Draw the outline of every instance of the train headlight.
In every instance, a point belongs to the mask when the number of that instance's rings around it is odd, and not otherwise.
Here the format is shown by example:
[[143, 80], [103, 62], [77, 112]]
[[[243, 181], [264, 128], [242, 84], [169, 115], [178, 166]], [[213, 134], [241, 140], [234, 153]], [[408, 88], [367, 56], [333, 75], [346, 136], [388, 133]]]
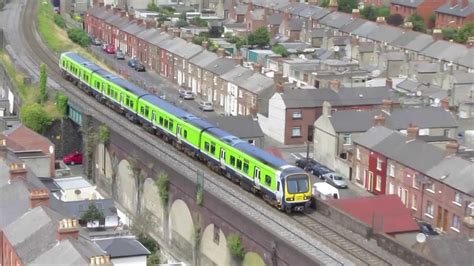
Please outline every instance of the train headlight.
[[289, 197], [285, 199], [287, 200], [285, 201], [294, 201], [294, 197]]

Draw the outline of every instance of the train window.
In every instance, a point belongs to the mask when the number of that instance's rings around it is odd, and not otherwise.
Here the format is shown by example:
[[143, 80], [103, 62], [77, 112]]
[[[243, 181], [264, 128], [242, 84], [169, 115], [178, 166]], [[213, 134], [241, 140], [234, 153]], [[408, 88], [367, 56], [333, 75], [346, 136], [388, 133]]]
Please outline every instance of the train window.
[[62, 64], [64, 68], [66, 65], [66, 61], [63, 61]]
[[265, 182], [267, 185], [271, 185], [271, 177], [269, 175], [265, 175]]
[[248, 161], [244, 160], [243, 169], [244, 172], [247, 173], [248, 173], [249, 165], [248, 166]]
[[280, 182], [277, 182], [277, 191], [280, 191]]
[[111, 89], [110, 85], [108, 83], [107, 85], [107, 95], [110, 95], [111, 93], [110, 89]]
[[144, 111], [144, 107], [142, 106], [140, 109], [140, 112], [143, 116]]
[[164, 127], [167, 128], [168, 128], [168, 120], [164, 120]]
[[183, 135], [184, 138], [187, 138], [187, 130], [184, 130]]
[[163, 125], [163, 117], [159, 117], [159, 124], [162, 125]]
[[240, 169], [242, 168], [242, 161], [238, 159], [237, 160], [237, 168]]
[[173, 122], [171, 119], [169, 122], [169, 129], [172, 130], [173, 130]]
[[145, 108], [145, 116], [148, 117], [149, 113], [149, 108], [147, 105]]
[[130, 105], [130, 101], [129, 96], [126, 96], [125, 101], [125, 103], [128, 107]]
[[234, 166], [235, 166], [235, 157], [231, 155], [230, 158], [230, 164]]
[[215, 148], [215, 143], [212, 143], [211, 141], [211, 146], [210, 151], [213, 155], [215, 152], [216, 146]]
[[205, 150], [208, 151], [209, 151], [209, 143], [207, 142], [205, 142]]
[[130, 107], [133, 108], [134, 104], [133, 102], [130, 102]]

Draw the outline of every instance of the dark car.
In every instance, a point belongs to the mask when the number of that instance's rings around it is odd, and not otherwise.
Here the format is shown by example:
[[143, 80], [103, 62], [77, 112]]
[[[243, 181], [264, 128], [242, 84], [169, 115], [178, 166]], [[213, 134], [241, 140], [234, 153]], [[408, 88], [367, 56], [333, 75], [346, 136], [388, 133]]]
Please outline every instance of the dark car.
[[83, 156], [81, 152], [76, 151], [76, 152], [66, 155], [63, 157], [63, 161], [65, 164], [69, 164], [73, 165], [78, 164], [82, 164]]
[[318, 163], [314, 160], [310, 158], [304, 158], [296, 160], [295, 165], [303, 169], [305, 169], [312, 165], [316, 164]]
[[429, 223], [421, 221], [417, 221], [418, 226], [419, 224], [420, 230], [420, 231], [424, 234], [428, 236], [433, 235], [439, 235], [439, 233], [433, 229], [431, 225]]
[[142, 63], [138, 62], [137, 62], [134, 68], [136, 71], [140, 72], [144, 72], [146, 71], [145, 67]]
[[137, 66], [138, 61], [134, 58], [130, 59], [128, 62], [128, 66], [132, 68], [135, 68], [136, 64]]
[[330, 169], [318, 163], [316, 164], [314, 164], [308, 167], [306, 170], [311, 173], [317, 177], [321, 179], [324, 179], [324, 175], [328, 173], [332, 172]]

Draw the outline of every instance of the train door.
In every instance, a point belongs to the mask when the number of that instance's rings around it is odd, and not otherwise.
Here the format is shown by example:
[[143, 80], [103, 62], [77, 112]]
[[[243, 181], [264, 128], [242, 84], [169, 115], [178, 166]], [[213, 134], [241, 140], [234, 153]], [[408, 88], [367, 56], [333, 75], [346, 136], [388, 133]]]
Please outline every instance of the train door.
[[156, 112], [154, 111], [152, 111], [152, 116], [151, 121], [153, 126], [155, 126], [156, 122]]
[[225, 156], [226, 152], [224, 148], [221, 148], [220, 151], [220, 158], [219, 156], [221, 167], [224, 167], [225, 165]]
[[121, 93], [120, 92], [119, 99], [120, 106], [123, 106], [123, 94]]
[[179, 143], [181, 140], [181, 127], [178, 123], [176, 126], [176, 137]]
[[260, 188], [260, 169], [257, 167], [255, 167], [254, 172], [254, 181], [255, 185], [259, 190]]

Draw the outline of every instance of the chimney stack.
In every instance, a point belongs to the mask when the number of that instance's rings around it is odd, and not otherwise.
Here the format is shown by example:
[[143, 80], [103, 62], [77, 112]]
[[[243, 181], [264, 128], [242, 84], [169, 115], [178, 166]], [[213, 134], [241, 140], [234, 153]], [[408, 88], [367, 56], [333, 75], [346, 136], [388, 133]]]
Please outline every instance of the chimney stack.
[[187, 43], [192, 43], [193, 37], [194, 36], [187, 36], [186, 39]]
[[221, 47], [220, 46], [217, 50], [217, 53], [218, 57], [224, 57], [225, 55], [225, 49]]
[[121, 10], [120, 12], [120, 16], [123, 17], [124, 17], [128, 14], [127, 13], [125, 10]]
[[104, 7], [104, 3], [103, 2], [99, 2], [101, 3], [98, 3], [99, 7], [102, 7], [100, 8]]
[[432, 35], [433, 39], [436, 41], [441, 40], [442, 38], [442, 30], [440, 29], [434, 29]]
[[450, 7], [455, 7], [457, 5], [457, 1], [459, 0], [451, 0], [450, 3]]
[[328, 101], [324, 101], [323, 104], [322, 111], [322, 115], [325, 117], [327, 117], [331, 115], [331, 111], [332, 107], [330, 103]]
[[7, 155], [8, 151], [8, 148], [6, 144], [6, 139], [1, 139], [0, 142], [0, 160], [6, 160]]
[[143, 23], [143, 19], [137, 19], [136, 21], [137, 25], [142, 25]]
[[61, 241], [66, 238], [71, 237], [77, 239], [78, 239], [79, 233], [78, 223], [76, 219], [63, 219], [59, 221], [59, 226], [57, 232], [57, 241]]
[[105, 5], [106, 10], [110, 10], [111, 9], [111, 5], [110, 4], [106, 4], [108, 5]]
[[419, 132], [419, 128], [415, 125], [410, 124], [408, 128], [407, 129], [407, 136], [409, 140], [417, 139], [415, 138], [418, 136]]
[[288, 9], [285, 9], [283, 15], [283, 19], [282, 24], [287, 24], [290, 18], [290, 15]]
[[262, 65], [258, 63], [254, 63], [256, 64], [253, 64], [253, 69], [255, 73], [260, 73], [261, 75], [262, 71]]
[[30, 209], [32, 209], [36, 207], [41, 205], [44, 206], [49, 206], [49, 191], [46, 189], [36, 188], [34, 188], [30, 190], [29, 198], [30, 204]]
[[23, 162], [22, 164], [13, 163], [9, 165], [11, 166], [10, 167], [9, 171], [10, 175], [10, 182], [12, 182], [18, 179], [21, 179], [26, 181], [27, 175], [27, 171], [26, 166]]
[[458, 145], [457, 141], [450, 141], [452, 142], [448, 142], [446, 145], [445, 151], [447, 156], [451, 155], [455, 155], [458, 151], [459, 147], [459, 143]]
[[253, 3], [254, 2], [250, 1], [248, 3], [248, 10], [249, 12], [253, 10]]
[[376, 116], [378, 115], [374, 116], [374, 125], [377, 126], [383, 126], [385, 122], [385, 117], [382, 115], [380, 115]]
[[377, 17], [376, 22], [377, 24], [381, 25], [386, 24], [386, 22], [385, 17]]
[[441, 105], [445, 110], [449, 110], [449, 98], [445, 98], [441, 100]]
[[117, 7], [113, 7], [113, 14], [115, 15], [119, 13], [120, 11], [121, 10]]
[[110, 256], [102, 255], [100, 256], [94, 256], [90, 258], [90, 265], [88, 266], [105, 266], [112, 265], [110, 258]]
[[180, 38], [181, 32], [181, 30], [180, 29], [177, 29], [173, 30], [173, 36], [177, 38]]
[[461, 9], [463, 9], [467, 7], [468, 7], [469, 3], [469, 0], [461, 0]]
[[129, 22], [133, 21], [134, 20], [134, 16], [132, 14], [128, 13], [127, 14]]
[[360, 10], [358, 9], [352, 9], [352, 19], [356, 19], [360, 18]]
[[383, 110], [388, 113], [390, 113], [392, 109], [393, 101], [391, 100], [384, 99], [382, 102], [382, 110]]
[[167, 24], [166, 26], [163, 22], [163, 24], [161, 24], [160, 29], [161, 32], [167, 32], [168, 30]]
[[149, 19], [145, 21], [145, 23], [146, 29], [150, 29], [156, 27], [156, 21], [154, 20]]
[[243, 58], [241, 55], [237, 55], [239, 56], [235, 56], [234, 59], [237, 65], [241, 65], [242, 67], [244, 59]]
[[278, 93], [283, 93], [284, 91], [284, 85], [281, 83], [277, 83], [275, 86], [277, 94]]
[[338, 93], [341, 86], [341, 81], [339, 80], [332, 80], [329, 82], [330, 88], [331, 89], [337, 93]]
[[474, 46], [474, 37], [468, 37], [468, 39], [466, 43], [467, 47], [469, 48], [473, 48]]
[[387, 78], [386, 81], [386, 87], [392, 89], [393, 89], [393, 80], [391, 78]]
[[335, 12], [338, 11], [338, 4], [337, 0], [330, 0], [329, 5], [329, 9], [331, 12]]
[[201, 45], [203, 48], [207, 50], [208, 48], [208, 41], [203, 41]]
[[274, 72], [274, 83], [276, 84], [280, 83], [283, 83], [283, 73], [280, 71], [276, 71], [278, 72]]
[[406, 22], [403, 24], [403, 28], [407, 31], [412, 31], [413, 29], [413, 23], [411, 22]]

